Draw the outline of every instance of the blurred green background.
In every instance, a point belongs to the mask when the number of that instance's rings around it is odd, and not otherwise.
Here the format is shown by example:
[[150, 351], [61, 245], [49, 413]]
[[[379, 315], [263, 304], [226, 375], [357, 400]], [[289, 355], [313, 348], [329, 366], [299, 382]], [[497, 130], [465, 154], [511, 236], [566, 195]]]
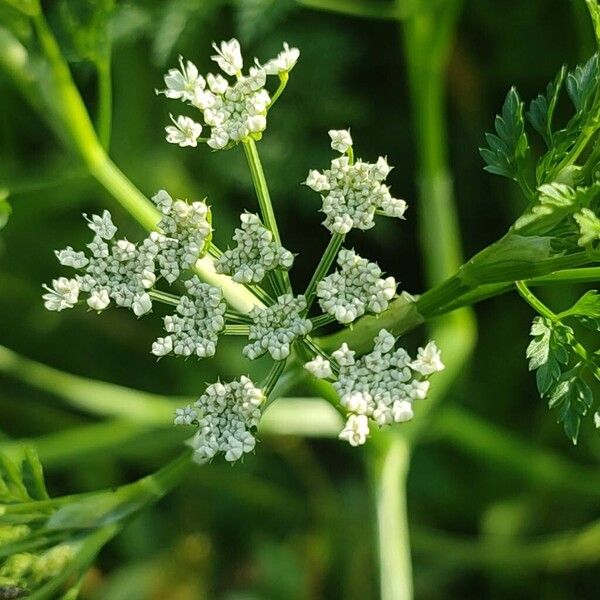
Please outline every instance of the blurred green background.
[[[163, 128], [173, 105], [153, 93], [180, 53], [208, 72], [211, 41], [238, 36], [248, 57], [271, 58], [286, 40], [303, 52], [282, 99], [270, 115], [268, 129], [260, 148], [286, 247], [300, 254], [291, 278], [298, 287], [305, 285], [327, 241], [316, 196], [300, 184], [309, 168], [323, 168], [330, 159], [326, 130], [350, 126], [359, 155], [369, 160], [385, 154], [395, 169], [389, 177], [394, 193], [410, 202], [406, 222], [381, 221], [375, 231], [351, 237], [352, 245], [401, 281], [401, 288], [416, 293], [425, 289], [417, 225], [416, 153], [400, 22], [392, 20], [366, 19], [312, 9], [291, 0], [208, 1], [202, 0], [119, 2], [110, 22], [114, 95], [111, 157], [146, 195], [165, 187], [171, 194], [192, 199], [207, 196], [213, 208], [216, 244], [225, 248], [242, 209], [254, 207], [252, 186], [241, 148], [222, 153], [176, 148], [164, 142]], [[195, 471], [179, 489], [134, 522], [103, 553], [87, 583], [83, 597], [96, 600], [213, 599], [226, 600], [369, 599], [378, 597], [374, 523], [369, 477], [361, 452], [334, 441], [265, 436], [255, 453], [233, 468], [219, 461]], [[577, 529], [598, 517], [598, 495], [532, 480], [491, 451], [466, 450], [466, 443], [444, 428], [444, 406], [460, 405], [510, 434], [508, 438], [570, 461], [578, 468], [597, 470], [600, 440], [589, 424], [572, 448], [537, 394], [524, 357], [532, 311], [514, 295], [489, 300], [476, 308], [480, 336], [472, 360], [446, 398], [429, 432], [415, 449], [407, 486], [416, 598], [592, 598], [596, 595], [600, 547], [593, 562], [564, 552], [552, 560], [538, 559], [521, 540]], [[100, 318], [84, 311], [44, 312], [40, 286], [60, 273], [52, 250], [87, 243], [88, 233], [80, 214], [110, 208], [121, 231], [134, 239], [142, 231], [62, 146], [12, 86], [0, 75], [0, 191], [7, 191], [14, 213], [0, 236], [0, 344], [24, 356], [72, 373], [170, 396], [194, 396], [218, 376], [228, 379], [257, 368], [242, 359], [238, 342], [225, 339], [215, 360], [204, 362], [164, 360], [157, 364], [148, 351], [161, 326], [158, 314], [137, 321], [124, 311], [109, 311]], [[478, 151], [509, 86], [516, 83], [524, 99], [536, 96], [563, 63], [573, 66], [593, 53], [593, 37], [582, 2], [562, 0], [472, 0], [464, 2], [447, 71], [450, 158], [466, 256], [500, 237], [522, 208], [517, 186], [484, 173]], [[96, 489], [130, 481], [158, 467], [174, 453], [181, 437], [169, 431], [147, 433], [105, 452], [79, 451], [43, 455], [53, 495]], [[89, 424], [92, 420], [55, 397], [8, 374], [0, 352], [0, 439], [43, 436]], [[45, 2], [51, 21], [93, 115], [97, 101], [94, 69], [82, 58], [64, 21], [63, 2]], [[559, 307], [576, 298], [579, 290], [556, 288], [545, 299]], [[494, 551], [495, 542], [514, 538], [515, 554]], [[423, 331], [410, 335], [407, 344], [423, 341]]]

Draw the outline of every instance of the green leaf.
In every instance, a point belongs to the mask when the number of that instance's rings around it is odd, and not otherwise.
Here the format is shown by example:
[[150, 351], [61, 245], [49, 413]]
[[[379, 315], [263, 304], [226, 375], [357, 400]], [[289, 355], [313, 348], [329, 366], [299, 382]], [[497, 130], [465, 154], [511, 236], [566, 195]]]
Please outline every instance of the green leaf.
[[563, 66], [553, 81], [548, 84], [545, 93], [540, 95], [530, 103], [530, 108], [526, 115], [528, 120], [537, 132], [541, 135], [548, 147], [552, 147], [553, 138], [552, 125], [555, 108], [568, 70]]
[[[536, 200], [528, 210], [515, 222], [514, 229], [523, 235], [538, 235], [547, 233], [580, 206], [581, 198], [587, 199], [588, 190], [584, 188], [575, 189], [562, 183], [552, 183], [540, 186], [537, 191]], [[597, 186], [593, 186], [596, 194], [598, 190]]]
[[593, 395], [589, 386], [581, 377], [580, 369], [577, 367], [564, 375], [562, 380], [552, 389], [548, 397], [549, 407], [558, 411], [558, 418], [557, 422], [562, 423], [567, 437], [572, 440], [573, 444], [577, 443], [581, 419], [591, 407], [593, 403]]
[[539, 316], [534, 319], [530, 333], [534, 338], [530, 343], [525, 354], [529, 361], [529, 370], [536, 370], [536, 381], [539, 393], [543, 397], [561, 376], [563, 366], [569, 362], [569, 339], [573, 332], [571, 328], [560, 323], [555, 323], [544, 317]]
[[578, 245], [583, 247], [593, 244], [595, 241], [600, 240], [600, 220], [591, 209], [584, 208], [573, 216], [579, 228], [580, 236], [578, 240]]
[[489, 148], [480, 148], [480, 153], [486, 164], [484, 168], [486, 171], [512, 179], [516, 181], [522, 178], [526, 159], [529, 152], [529, 146], [524, 127], [523, 104], [514, 86], [508, 93], [502, 108], [501, 115], [496, 116], [495, 125], [496, 135], [489, 133], [485, 135]]
[[584, 112], [589, 106], [598, 83], [598, 69], [599, 65], [598, 60], [598, 55], [594, 54], [585, 64], [578, 66], [568, 74], [566, 82], [566, 89], [578, 114]]
[[560, 318], [571, 316], [579, 316], [595, 318], [600, 318], [600, 294], [595, 290], [589, 290], [570, 308], [559, 314]]

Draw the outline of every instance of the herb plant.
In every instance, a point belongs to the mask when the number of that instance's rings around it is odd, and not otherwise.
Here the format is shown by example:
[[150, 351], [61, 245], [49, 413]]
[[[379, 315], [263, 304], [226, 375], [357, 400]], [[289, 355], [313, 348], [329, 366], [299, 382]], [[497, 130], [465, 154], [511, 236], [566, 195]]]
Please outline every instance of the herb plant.
[[[212, 234], [219, 229], [221, 197], [183, 199], [162, 188], [149, 201], [109, 158], [110, 119], [104, 111], [94, 124], [72, 77], [67, 58], [37, 0], [0, 0], [0, 68], [82, 164], [147, 233], [132, 240], [120, 236], [109, 208], [83, 217], [92, 239], [83, 249], [69, 245], [54, 252], [64, 270], [43, 287], [43, 305], [54, 313], [78, 307], [95, 314], [124, 308], [140, 318], [167, 311], [148, 351], [149, 369], [183, 358], [190, 370], [215, 356], [225, 335], [242, 340], [240, 355], [265, 367], [262, 378], [241, 371], [232, 379], [207, 382], [194, 399], [174, 402], [95, 382], [85, 389], [100, 401], [87, 403], [95, 414], [127, 417], [157, 428], [169, 419], [186, 433], [178, 457], [154, 474], [112, 490], [50, 498], [41, 465], [34, 448], [17, 446], [0, 455], [0, 598], [77, 598], [87, 569], [100, 551], [130, 520], [196, 472], [190, 466], [242, 461], [251, 453], [260, 453], [260, 436], [292, 431], [311, 436], [323, 431], [369, 455], [377, 515], [381, 596], [385, 600], [411, 598], [412, 589], [404, 490], [411, 446], [425, 431], [436, 403], [461, 370], [475, 343], [471, 304], [514, 290], [535, 311], [526, 356], [541, 398], [574, 445], [587, 417], [600, 429], [597, 389], [600, 378], [600, 293], [589, 289], [568, 307], [552, 309], [532, 290], [561, 284], [594, 284], [600, 275], [600, 61], [598, 53], [574, 68], [563, 67], [545, 89], [526, 106], [515, 87], [511, 88], [480, 153], [487, 171], [517, 183], [523, 208], [505, 234], [463, 263], [444, 163], [425, 142], [420, 145], [421, 195], [431, 203], [421, 214], [429, 288], [421, 294], [398, 290], [400, 273], [385, 274], [376, 261], [360, 255], [352, 245], [385, 218], [402, 232], [408, 207], [386, 184], [392, 168], [385, 155], [362, 159], [350, 129], [329, 129], [330, 163], [313, 165], [302, 183], [306, 201], [322, 213], [329, 240], [306, 285], [298, 285], [294, 270], [303, 248], [292, 248], [278, 219], [279, 198], [273, 199], [259, 151], [288, 85], [294, 85], [293, 69], [302, 58], [301, 50], [284, 43], [280, 53], [266, 62], [246, 58], [237, 39], [214, 43], [211, 59], [221, 72], [204, 73], [184, 56], [168, 70], [151, 100], [174, 107], [164, 128], [166, 142], [180, 147], [182, 152], [214, 152], [221, 161], [243, 152], [257, 203], [245, 206], [228, 248], [218, 248]], [[459, 2], [415, 4], [416, 14], [391, 12], [386, 18], [405, 19], [408, 64], [418, 126], [428, 128], [424, 98], [442, 111], [438, 88], [428, 88], [439, 79]], [[111, 58], [107, 22], [113, 2], [98, 2], [88, 23], [77, 23], [75, 13], [65, 20], [81, 34], [71, 38], [78, 54], [93, 63], [102, 84]], [[430, 329], [411, 356], [400, 337], [425, 323]], [[34, 386], [57, 375], [49, 367], [30, 365], [22, 370]], [[61, 373], [70, 384], [48, 389], [81, 404], [78, 382]], [[294, 405], [287, 392], [300, 384], [329, 404], [308, 399]], [[585, 1], [600, 47], [600, 8], [595, 0]], [[10, 224], [11, 205], [0, 189], [0, 228]], [[372, 16], [367, 5], [341, 2], [342, 8], [363, 16]], [[427, 67], [437, 75], [417, 83], [414, 75]], [[419, 27], [420, 18], [437, 27]]]

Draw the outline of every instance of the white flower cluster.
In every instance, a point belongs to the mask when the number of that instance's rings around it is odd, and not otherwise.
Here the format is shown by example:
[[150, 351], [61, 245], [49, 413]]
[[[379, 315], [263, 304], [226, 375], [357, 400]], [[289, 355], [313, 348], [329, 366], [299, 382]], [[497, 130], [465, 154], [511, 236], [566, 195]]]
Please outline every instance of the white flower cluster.
[[244, 355], [253, 360], [268, 352], [274, 360], [283, 360], [289, 356], [292, 343], [299, 337], [307, 335], [312, 330], [312, 324], [310, 320], [302, 316], [307, 306], [305, 296], [299, 296], [295, 297], [290, 294], [285, 294], [278, 297], [276, 303], [271, 306], [263, 307], [254, 306], [249, 315], [253, 321], [250, 326], [249, 337], [250, 343], [243, 348]]
[[241, 228], [236, 228], [233, 239], [238, 245], [233, 249], [229, 249], [215, 260], [215, 268], [218, 273], [232, 276], [233, 280], [240, 283], [258, 283], [262, 281], [267, 273], [275, 269], [289, 270], [293, 266], [294, 257], [292, 253], [281, 246], [273, 239], [273, 235], [262, 223], [258, 215], [247, 212], [241, 215]]
[[58, 311], [72, 307], [78, 302], [81, 291], [88, 294], [87, 303], [92, 310], [101, 311], [107, 308], [112, 299], [117, 306], [129, 308], [138, 316], [148, 313], [152, 308], [152, 301], [148, 292], [154, 285], [157, 279], [157, 271], [171, 284], [180, 276], [181, 270], [191, 268], [195, 262], [205, 251], [212, 232], [208, 207], [203, 201], [190, 204], [182, 200], [173, 200], [166, 191], [161, 190], [152, 199], [162, 214], [159, 224], [162, 232], [153, 232], [138, 245], [124, 239], [113, 240], [118, 229], [113, 224], [111, 214], [106, 210], [100, 215], [84, 216], [95, 235], [91, 243], [87, 245], [91, 255], [76, 251], [69, 247], [55, 253], [61, 265], [85, 271], [71, 279], [61, 277], [52, 281], [52, 287], [44, 286], [47, 292], [43, 297], [47, 310]]
[[175, 314], [164, 317], [164, 327], [169, 336], [159, 338], [153, 343], [152, 350], [153, 355], [160, 357], [170, 354], [187, 357], [195, 354], [199, 358], [212, 357], [215, 353], [219, 334], [225, 326], [225, 318], [226, 306], [221, 289], [200, 281], [196, 276], [184, 282], [188, 295], [180, 297]]
[[248, 377], [242, 376], [239, 381], [224, 383], [219, 382], [209, 385], [202, 396], [191, 406], [175, 410], [175, 425], [188, 425], [197, 424], [199, 429], [191, 443], [195, 451], [194, 457], [197, 462], [204, 463], [210, 460], [218, 453], [223, 453], [227, 461], [234, 462], [241, 458], [244, 453], [251, 452], [257, 443], [251, 430], [258, 426], [262, 412], [261, 407], [265, 400], [262, 390], [256, 387]]
[[157, 261], [160, 273], [169, 283], [173, 283], [180, 275], [180, 271], [190, 269], [199, 257], [203, 255], [211, 239], [212, 229], [210, 222], [210, 211], [205, 202], [198, 201], [190, 203], [179, 199], [174, 200], [165, 190], [161, 190], [151, 199], [162, 214], [158, 227], [163, 234], [155, 233], [151, 234], [150, 239], [157, 245]]
[[[423, 348], [419, 348], [417, 357], [414, 361], [403, 348], [394, 349], [395, 337], [383, 328], [376, 337], [373, 351], [359, 359], [355, 358], [355, 354], [345, 343], [331, 355], [340, 370], [333, 385], [340, 397], [340, 403], [348, 413], [348, 421], [338, 438], [348, 441], [352, 446], [364, 445], [369, 433], [369, 419], [373, 420], [380, 426], [409, 421], [413, 416], [413, 401], [426, 398], [429, 388], [428, 378], [434, 373], [443, 370], [440, 353], [434, 342], [430, 342]], [[314, 360], [304, 366], [317, 377], [331, 377], [331, 367], [324, 359], [317, 364]]]
[[[403, 217], [406, 207], [406, 202], [392, 197], [388, 187], [384, 183], [391, 169], [384, 157], [380, 157], [376, 163], [372, 164], [359, 160], [355, 162], [348, 154], [332, 160], [330, 169], [320, 172], [312, 169], [304, 183], [322, 196], [322, 211], [326, 216], [323, 224], [333, 233], [346, 234], [353, 228], [367, 230], [374, 226], [374, 217], [377, 210], [390, 217]], [[343, 130], [337, 131], [333, 130], [329, 132], [332, 148], [343, 154], [351, 150], [352, 142], [349, 131]]]
[[56, 252], [57, 257], [62, 265], [86, 271], [83, 275], [77, 274], [74, 279], [60, 278], [53, 281], [52, 288], [44, 286], [48, 293], [44, 294], [45, 307], [49, 310], [58, 311], [72, 307], [78, 302], [80, 291], [88, 294], [87, 305], [94, 310], [101, 311], [108, 307], [112, 299], [118, 306], [132, 309], [136, 316], [140, 316], [150, 311], [153, 304], [147, 291], [155, 284], [155, 261], [160, 247], [149, 237], [138, 246], [125, 239], [112, 241], [117, 229], [113, 224], [110, 213], [105, 210], [101, 216], [93, 215], [90, 219], [85, 215], [89, 228], [96, 234], [88, 247], [91, 256], [86, 256], [84, 252], [76, 252], [70, 247]]
[[376, 314], [388, 309], [389, 301], [395, 296], [397, 284], [393, 277], [381, 278], [382, 272], [378, 265], [360, 257], [354, 250], [341, 249], [336, 260], [341, 270], [336, 271], [319, 282], [317, 286], [317, 294], [321, 308], [342, 324], [349, 324], [368, 311]]
[[[213, 44], [216, 54], [211, 57], [226, 75], [236, 78], [232, 83], [220, 74], [209, 74], [204, 78], [193, 63], [180, 58], [180, 69], [170, 69], [164, 79], [166, 88], [163, 92], [166, 97], [190, 104], [201, 111], [205, 127], [210, 127], [210, 135], [206, 141], [211, 148], [219, 150], [249, 138], [259, 139], [266, 128], [267, 112], [272, 100], [265, 86], [268, 75], [284, 76], [296, 65], [300, 51], [285, 44], [284, 49], [279, 55], [262, 66], [255, 59], [255, 65], [250, 67], [247, 75], [242, 74], [243, 60], [239, 43], [235, 38], [218, 44]], [[183, 146], [196, 146], [204, 127], [188, 117], [178, 116], [167, 129], [167, 141]]]

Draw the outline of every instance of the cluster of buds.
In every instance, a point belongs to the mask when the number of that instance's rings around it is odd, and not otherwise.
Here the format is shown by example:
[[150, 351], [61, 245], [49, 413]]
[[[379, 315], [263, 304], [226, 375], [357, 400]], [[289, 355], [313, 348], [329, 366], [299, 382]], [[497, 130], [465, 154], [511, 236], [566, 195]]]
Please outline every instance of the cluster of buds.
[[296, 339], [307, 335], [312, 330], [312, 324], [310, 320], [303, 316], [306, 310], [306, 300], [303, 295], [295, 297], [290, 294], [285, 294], [278, 297], [276, 301], [272, 306], [264, 307], [255, 306], [249, 314], [252, 320], [250, 327], [249, 336], [250, 343], [243, 348], [244, 355], [250, 359], [255, 359], [268, 352], [274, 360], [283, 360], [289, 356], [292, 344]]
[[152, 353], [159, 357], [171, 354], [187, 357], [195, 355], [199, 358], [213, 357], [215, 353], [219, 335], [225, 326], [225, 318], [226, 306], [221, 289], [201, 281], [196, 276], [184, 282], [188, 295], [180, 297], [175, 314], [164, 317], [164, 327], [169, 336], [157, 338], [152, 347]]
[[[244, 64], [239, 43], [235, 38], [218, 44], [213, 44], [216, 54], [211, 57], [217, 64], [226, 76], [235, 78], [232, 82], [222, 75], [209, 73], [206, 78], [199, 74], [197, 67], [192, 62], [180, 60], [180, 69], [171, 69], [164, 78], [166, 89], [161, 92], [168, 98], [180, 100], [200, 110], [205, 128], [210, 127], [210, 135], [204, 140], [211, 148], [218, 150], [226, 148], [248, 139], [260, 139], [267, 124], [267, 113], [272, 101], [269, 93], [265, 87], [269, 74], [285, 78], [299, 58], [299, 50], [285, 45], [282, 53], [262, 66], [256, 59], [246, 75], [241, 74]], [[183, 146], [196, 146], [203, 131], [203, 125], [188, 117], [179, 116], [166, 128], [167, 141]]]
[[336, 260], [340, 268], [317, 284], [317, 294], [322, 310], [331, 315], [339, 322], [343, 324], [349, 324], [367, 312], [378, 314], [387, 309], [390, 301], [395, 296], [397, 284], [393, 277], [381, 278], [382, 272], [377, 264], [360, 257], [354, 250], [341, 249]]
[[347, 130], [333, 130], [328, 133], [332, 141], [331, 146], [343, 155], [332, 160], [330, 168], [321, 172], [314, 170], [310, 171], [304, 184], [322, 195], [322, 211], [325, 215], [324, 225], [333, 233], [346, 234], [353, 228], [367, 230], [373, 227], [375, 214], [379, 211], [386, 216], [402, 218], [406, 209], [406, 202], [392, 197], [388, 187], [384, 183], [391, 169], [385, 158], [381, 157], [373, 164], [353, 159], [351, 135]]
[[157, 261], [160, 274], [171, 284], [180, 277], [181, 270], [186, 270], [191, 268], [199, 257], [205, 253], [211, 240], [212, 234], [210, 211], [205, 201], [196, 201], [191, 203], [178, 199], [174, 199], [164, 190], [160, 190], [152, 199], [162, 215], [161, 219], [158, 224], [161, 233], [154, 233], [150, 235], [150, 239], [157, 246]]
[[215, 268], [218, 273], [230, 275], [234, 281], [241, 283], [260, 283], [268, 273], [276, 269], [288, 270], [292, 267], [294, 260], [293, 254], [275, 241], [272, 232], [265, 228], [257, 214], [246, 212], [240, 216], [241, 228], [236, 228], [233, 239], [237, 244], [235, 248], [227, 250], [215, 260]]
[[258, 425], [262, 414], [262, 406], [266, 398], [261, 389], [256, 387], [248, 377], [243, 376], [238, 380], [227, 383], [218, 382], [208, 386], [202, 396], [192, 405], [176, 410], [175, 417], [175, 425], [196, 425], [198, 430], [191, 442], [195, 460], [201, 464], [210, 460], [220, 452], [228, 462], [234, 462], [255, 448], [256, 441], [253, 432]]
[[89, 257], [83, 252], [77, 252], [70, 247], [56, 252], [57, 258], [62, 265], [74, 268], [84, 272], [71, 279], [62, 277], [53, 281], [52, 287], [45, 286], [47, 292], [43, 297], [46, 309], [57, 311], [72, 307], [78, 302], [81, 291], [88, 294], [87, 303], [90, 308], [97, 311], [107, 309], [112, 299], [119, 306], [132, 309], [136, 316], [140, 316], [150, 311], [153, 304], [147, 291], [156, 283], [155, 263], [159, 249], [156, 243], [149, 237], [138, 246], [125, 239], [113, 240], [117, 230], [113, 223], [109, 212], [105, 210], [101, 216], [97, 215], [87, 218], [89, 228], [95, 233], [93, 240], [87, 246], [90, 251]]
[[339, 437], [354, 446], [363, 445], [369, 434], [369, 418], [380, 426], [405, 422], [413, 418], [413, 401], [425, 399], [429, 389], [429, 377], [444, 368], [439, 351], [433, 341], [418, 350], [417, 358], [413, 360], [403, 348], [395, 349], [395, 337], [383, 328], [375, 338], [373, 351], [360, 358], [356, 358], [354, 353], [345, 343], [332, 354], [333, 365], [327, 360], [320, 357], [306, 364], [305, 368], [318, 378], [332, 378], [337, 373], [336, 379], [333, 385], [339, 395], [341, 404], [347, 412], [347, 422]]
[[35, 589], [62, 573], [75, 556], [76, 551], [75, 544], [62, 543], [39, 553], [23, 552], [10, 555], [0, 566], [0, 592], [4, 589], [13, 594], [4, 596], [0, 594], [0, 598], [19, 598], [30, 594]]

